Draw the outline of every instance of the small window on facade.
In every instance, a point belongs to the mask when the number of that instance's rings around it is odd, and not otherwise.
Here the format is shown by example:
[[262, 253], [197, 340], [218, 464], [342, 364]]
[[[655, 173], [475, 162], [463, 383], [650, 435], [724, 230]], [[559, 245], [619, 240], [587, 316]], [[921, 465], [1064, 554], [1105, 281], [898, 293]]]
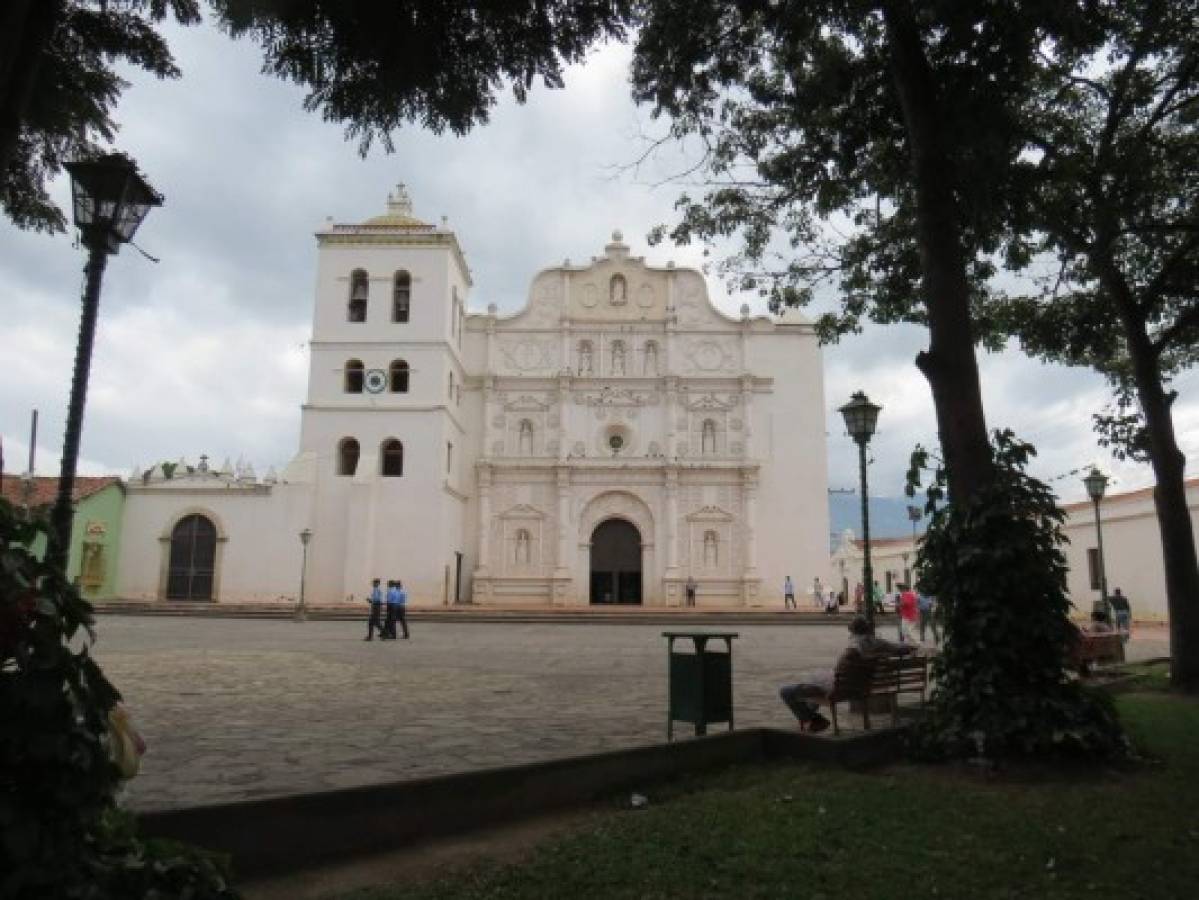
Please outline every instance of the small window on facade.
[[446, 449], [446, 471], [448, 475], [452, 472], [453, 460], [453, 446], [452, 442], [447, 442]]
[[448, 399], [452, 401], [454, 396], [454, 377], [453, 372], [450, 372], [448, 376]]
[[350, 292], [347, 315], [348, 321], [356, 323], [365, 323], [367, 316], [367, 310], [369, 291], [369, 282], [367, 273], [359, 268], [351, 273]]
[[344, 392], [358, 394], [363, 392], [364, 374], [364, 364], [359, 360], [348, 360], [345, 366], [344, 373]]
[[411, 279], [409, 272], [400, 270], [395, 273], [393, 281], [393, 322], [400, 323], [408, 323], [410, 313]]
[[381, 475], [387, 477], [399, 477], [403, 475], [404, 455], [403, 445], [399, 440], [389, 439], [383, 443], [381, 450]]
[[1100, 590], [1101, 586], [1099, 552], [1097, 548], [1088, 548], [1086, 552], [1087, 556], [1088, 571], [1090, 588], [1093, 590]]
[[459, 319], [458, 315], [459, 305], [459, 300], [456, 286], [452, 288], [451, 319], [450, 325], [451, 329], [451, 338], [457, 337], [457, 331]]
[[347, 437], [342, 439], [338, 446], [338, 476], [353, 476], [356, 472], [360, 454], [359, 442], [355, 439]]
[[712, 455], [716, 453], [716, 423], [711, 419], [705, 419], [702, 425], [701, 434], [701, 453], [707, 455]]
[[407, 393], [409, 389], [409, 377], [410, 371], [407, 362], [403, 360], [396, 360], [391, 363], [389, 369], [389, 375], [390, 391], [396, 393]]

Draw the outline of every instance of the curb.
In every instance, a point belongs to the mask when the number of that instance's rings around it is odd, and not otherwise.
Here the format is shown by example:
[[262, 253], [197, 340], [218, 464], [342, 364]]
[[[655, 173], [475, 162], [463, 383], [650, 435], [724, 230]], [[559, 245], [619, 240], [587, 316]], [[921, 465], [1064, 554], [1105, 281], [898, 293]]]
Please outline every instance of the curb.
[[312, 869], [402, 848], [422, 839], [454, 835], [593, 801], [613, 793], [738, 763], [796, 759], [855, 768], [875, 765], [897, 758], [905, 728], [900, 727], [833, 739], [759, 727], [672, 743], [416, 780], [258, 800], [144, 813], [138, 817], [143, 835], [189, 842], [229, 856], [238, 880], [258, 879]]

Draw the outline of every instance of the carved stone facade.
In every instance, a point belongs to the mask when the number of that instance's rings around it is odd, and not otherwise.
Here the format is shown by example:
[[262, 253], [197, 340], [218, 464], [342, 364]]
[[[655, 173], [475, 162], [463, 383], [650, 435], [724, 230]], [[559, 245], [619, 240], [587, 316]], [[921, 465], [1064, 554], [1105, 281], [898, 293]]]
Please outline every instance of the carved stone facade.
[[[309, 386], [301, 426], [300, 452], [275, 484], [246, 499], [213, 490], [188, 502], [225, 530], [224, 569], [214, 574], [221, 599], [275, 598], [304, 563], [309, 597], [316, 603], [362, 598], [374, 578], [402, 578], [414, 604], [586, 605], [598, 599], [680, 607], [687, 578], [697, 581], [699, 606], [777, 603], [785, 574], [800, 584], [826, 572], [828, 555], [824, 398], [818, 338], [802, 317], [728, 316], [711, 304], [702, 274], [633, 257], [618, 233], [589, 263], [548, 268], [534, 276], [526, 305], [514, 314], [467, 312], [472, 279], [454, 232], [416, 219], [403, 189], [389, 199], [388, 213], [355, 225], [329, 225], [318, 233], [319, 257]], [[128, 597], [149, 594], [157, 576], [162, 530], [178, 504], [164, 487], [129, 501], [146, 523], [125, 532], [147, 559], [129, 567]], [[288, 538], [270, 553], [259, 552], [268, 534]], [[301, 562], [300, 531], [311, 532]]]

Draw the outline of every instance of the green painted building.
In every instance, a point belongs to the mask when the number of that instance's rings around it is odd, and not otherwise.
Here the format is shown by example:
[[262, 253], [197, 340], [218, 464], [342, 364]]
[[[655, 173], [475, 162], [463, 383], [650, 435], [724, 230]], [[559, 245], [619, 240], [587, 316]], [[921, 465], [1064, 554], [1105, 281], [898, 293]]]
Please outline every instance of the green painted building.
[[[125, 487], [117, 476], [77, 477], [73, 494], [75, 508], [67, 575], [77, 582], [83, 595], [91, 600], [116, 596], [117, 572], [125, 497]], [[26, 478], [6, 476], [3, 481], [3, 498], [19, 508], [24, 508], [36, 514], [48, 514], [58, 488], [58, 479], [47, 477]], [[40, 555], [46, 549], [43, 537], [33, 548]]]

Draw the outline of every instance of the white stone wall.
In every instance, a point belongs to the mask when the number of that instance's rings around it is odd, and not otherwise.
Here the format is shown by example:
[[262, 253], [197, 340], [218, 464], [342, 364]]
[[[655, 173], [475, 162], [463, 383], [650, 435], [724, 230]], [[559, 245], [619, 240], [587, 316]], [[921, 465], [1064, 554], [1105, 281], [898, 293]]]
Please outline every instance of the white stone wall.
[[[471, 281], [454, 234], [414, 219], [403, 195], [391, 198], [388, 215], [357, 225], [331, 225], [320, 232], [309, 389], [303, 409], [299, 452], [277, 486], [204, 494], [204, 504], [224, 533], [218, 601], [275, 599], [298, 578], [298, 530], [312, 529], [306, 594], [313, 603], [360, 602], [373, 578], [404, 580], [414, 605], [452, 603], [458, 553], [463, 554], [458, 599], [481, 603], [588, 604], [591, 534], [606, 517], [626, 518], [641, 531], [644, 604], [682, 605], [682, 584], [690, 574], [700, 583], [700, 605], [771, 604], [786, 573], [801, 581], [828, 566], [822, 365], [814, 333], [802, 320], [724, 316], [710, 303], [702, 274], [633, 258], [617, 235], [591, 263], [547, 269], [534, 277], [526, 307], [511, 315], [465, 313]], [[125, 596], [157, 596], [157, 539], [182, 502], [179, 493], [156, 484], [131, 494], [124, 546], [131, 548]], [[385, 373], [399, 358], [409, 363], [408, 391], [347, 392], [345, 373], [349, 359]], [[401, 269], [411, 277], [408, 323], [392, 321], [393, 277]], [[369, 290], [365, 322], [348, 320], [355, 270], [365, 271]], [[404, 444], [403, 476], [383, 476], [380, 451], [392, 438]], [[353, 475], [340, 473], [339, 444], [348, 437], [357, 441], [361, 452]]]

